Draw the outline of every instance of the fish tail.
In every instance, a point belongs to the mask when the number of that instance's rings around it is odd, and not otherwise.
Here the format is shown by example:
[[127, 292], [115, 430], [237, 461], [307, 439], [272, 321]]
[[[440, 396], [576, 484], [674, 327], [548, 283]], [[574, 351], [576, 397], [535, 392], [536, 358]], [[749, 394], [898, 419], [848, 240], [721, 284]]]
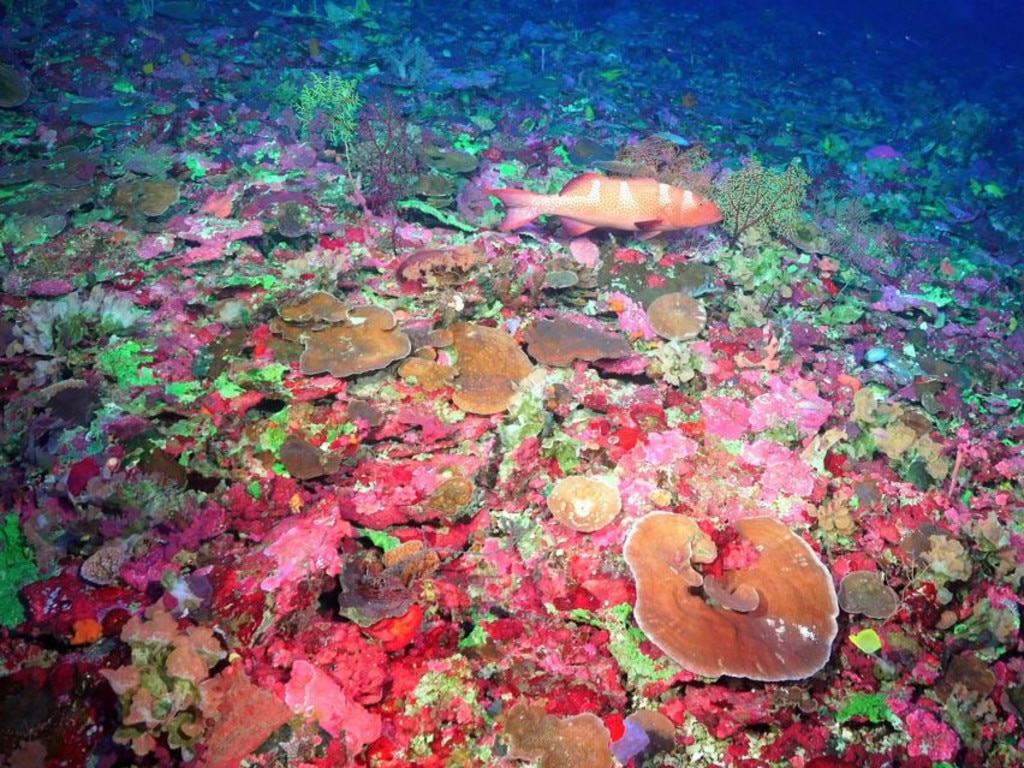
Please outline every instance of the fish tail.
[[504, 231], [514, 230], [530, 223], [546, 212], [542, 206], [542, 201], [548, 196], [520, 189], [505, 188], [501, 189], [486, 189], [487, 193], [496, 197], [506, 206], [506, 217], [499, 228]]

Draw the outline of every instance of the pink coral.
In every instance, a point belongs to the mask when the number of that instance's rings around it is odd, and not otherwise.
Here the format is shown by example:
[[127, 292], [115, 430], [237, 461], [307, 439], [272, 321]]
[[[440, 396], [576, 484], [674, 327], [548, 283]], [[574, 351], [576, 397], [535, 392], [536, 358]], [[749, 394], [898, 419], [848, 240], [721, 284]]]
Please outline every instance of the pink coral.
[[593, 241], [586, 237], [573, 238], [569, 243], [569, 250], [576, 262], [586, 267], [591, 269], [596, 267], [600, 256], [600, 249]]
[[380, 716], [369, 712], [361, 705], [353, 701], [331, 676], [309, 662], [299, 659], [293, 664], [290, 679], [285, 688], [285, 701], [294, 712], [315, 715], [322, 728], [336, 738], [344, 736], [349, 753], [355, 755], [381, 736], [382, 725]]
[[952, 729], [929, 712], [921, 709], [915, 709], [904, 717], [904, 727], [911, 740], [907, 753], [913, 757], [922, 756], [937, 761], [949, 761], [955, 758], [960, 748], [959, 738]]
[[304, 517], [283, 522], [272, 532], [275, 537], [263, 553], [277, 562], [273, 573], [265, 578], [260, 585], [265, 592], [277, 592], [277, 606], [280, 611], [287, 612], [295, 607], [295, 593], [301, 583], [311, 574], [339, 575], [342, 566], [339, 550], [341, 539], [355, 535], [352, 526], [341, 519], [336, 508], [325, 504], [325, 508]]
[[696, 454], [697, 450], [697, 443], [685, 435], [681, 429], [676, 428], [660, 432], [653, 432], [648, 435], [647, 442], [643, 447], [644, 457], [648, 462], [656, 466], [665, 466], [670, 465], [677, 461], [688, 458]]
[[647, 320], [647, 316], [643, 307], [632, 298], [621, 292], [613, 291], [606, 296], [607, 305], [617, 313], [620, 327], [631, 336], [647, 339], [652, 339], [656, 337]]
[[807, 497], [813, 492], [815, 481], [815, 474], [812, 468], [796, 454], [783, 446], [769, 440], [758, 440], [744, 446], [741, 453], [742, 458], [753, 465], [762, 467], [764, 471], [761, 480], [762, 498], [771, 502], [779, 494]]
[[706, 425], [706, 434], [724, 440], [738, 440], [742, 438], [750, 425], [751, 411], [747, 405], [740, 400], [726, 396], [705, 397], [701, 401], [701, 412]]
[[197, 244], [175, 259], [176, 263], [183, 265], [189, 265], [221, 258], [228, 244], [242, 239], [260, 237], [263, 233], [262, 221], [256, 220], [241, 222], [195, 216], [185, 216], [173, 221], [172, 226], [177, 224], [177, 230], [173, 232], [178, 239]]
[[801, 436], [805, 437], [817, 433], [831, 415], [832, 405], [819, 396], [816, 385], [812, 382], [798, 378], [786, 380], [778, 376], [770, 376], [767, 382], [769, 391], [753, 399], [750, 417], [750, 428], [756, 432], [792, 424], [796, 426]]

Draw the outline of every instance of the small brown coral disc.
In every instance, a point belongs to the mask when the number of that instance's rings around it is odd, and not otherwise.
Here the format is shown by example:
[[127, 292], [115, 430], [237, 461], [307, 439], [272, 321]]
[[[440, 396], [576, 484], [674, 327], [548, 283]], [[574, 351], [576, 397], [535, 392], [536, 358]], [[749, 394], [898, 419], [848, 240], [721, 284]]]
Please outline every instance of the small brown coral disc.
[[592, 532], [598, 530], [611, 522], [618, 514], [621, 509], [621, 496], [612, 478], [608, 480], [574, 476], [561, 479], [555, 485], [548, 497], [547, 503], [552, 515], [561, 523], [579, 532]]
[[669, 340], [680, 341], [692, 340], [702, 332], [707, 322], [707, 313], [702, 303], [691, 296], [681, 293], [667, 293], [654, 300], [647, 309], [647, 317], [652, 330], [661, 337]]

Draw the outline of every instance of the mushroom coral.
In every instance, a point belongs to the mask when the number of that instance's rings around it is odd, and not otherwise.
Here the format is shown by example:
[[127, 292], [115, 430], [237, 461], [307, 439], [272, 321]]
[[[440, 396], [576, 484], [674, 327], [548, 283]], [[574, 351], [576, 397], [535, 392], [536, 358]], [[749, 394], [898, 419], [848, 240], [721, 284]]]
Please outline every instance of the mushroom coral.
[[703, 331], [707, 322], [706, 309], [700, 301], [686, 294], [673, 292], [660, 296], [650, 303], [647, 309], [647, 318], [651, 328], [656, 334], [666, 339], [676, 341], [686, 341], [694, 339]]
[[572, 476], [560, 479], [554, 486], [547, 499], [547, 505], [552, 514], [561, 524], [580, 532], [594, 532], [606, 526], [619, 514], [622, 505], [621, 496], [614, 478], [607, 477], [597, 478]]
[[760, 557], [744, 570], [726, 570], [710, 582], [692, 564], [714, 562], [718, 553], [713, 541], [689, 518], [671, 513], [656, 512], [637, 520], [627, 539], [623, 553], [637, 584], [636, 621], [647, 637], [685, 669], [708, 678], [726, 675], [762, 681], [801, 680], [820, 670], [828, 660], [837, 629], [838, 602], [831, 577], [809, 546], [782, 524], [770, 518], [747, 518], [735, 523], [739, 534], [753, 544]]

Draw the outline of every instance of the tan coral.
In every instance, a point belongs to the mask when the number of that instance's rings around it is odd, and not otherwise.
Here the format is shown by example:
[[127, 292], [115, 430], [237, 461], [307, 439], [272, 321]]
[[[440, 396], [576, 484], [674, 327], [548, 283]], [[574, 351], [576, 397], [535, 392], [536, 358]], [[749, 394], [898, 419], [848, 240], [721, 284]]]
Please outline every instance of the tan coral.
[[695, 339], [703, 330], [707, 322], [707, 314], [704, 306], [699, 300], [682, 293], [674, 292], [662, 295], [651, 302], [647, 309], [647, 318], [652, 330], [658, 335], [668, 340], [683, 341]]
[[314, 322], [337, 323], [344, 322], [348, 317], [349, 307], [345, 302], [326, 292], [317, 291], [297, 303], [279, 308], [279, 315], [282, 319], [290, 323], [301, 323]]
[[304, 480], [320, 477], [334, 473], [340, 467], [341, 461], [340, 456], [324, 452], [302, 437], [292, 436], [285, 440], [278, 451], [278, 457], [291, 477]]
[[426, 391], [435, 391], [448, 388], [453, 385], [456, 374], [455, 367], [422, 357], [417, 356], [408, 358], [398, 367], [398, 374], [406, 383], [417, 384]]
[[140, 214], [150, 218], [162, 216], [179, 198], [179, 184], [174, 180], [145, 179], [123, 184], [116, 188], [113, 198], [114, 203], [126, 216], [136, 216]]
[[725, 609], [744, 613], [748, 613], [755, 610], [760, 603], [760, 596], [757, 590], [750, 584], [738, 584], [731, 588], [727, 587], [724, 581], [711, 575], [705, 575], [703, 582], [703, 590], [705, 595], [713, 605], [719, 606]]
[[456, 323], [451, 329], [458, 358], [456, 367], [458, 372], [453, 400], [458, 407], [467, 412], [480, 415], [490, 415], [502, 412], [506, 409], [517, 392], [519, 383], [534, 369], [528, 358], [510, 335], [499, 329], [467, 323]]
[[300, 370], [307, 375], [326, 373], [342, 378], [380, 369], [409, 355], [411, 351], [411, 341], [403, 331], [397, 328], [394, 316], [388, 309], [372, 306], [350, 307], [346, 323], [311, 331], [302, 338], [306, 348], [300, 357]]
[[452, 477], [441, 483], [428, 497], [423, 504], [427, 508], [439, 512], [447, 518], [454, 518], [462, 512], [472, 502], [475, 491], [473, 483], [463, 477]]
[[408, 587], [419, 579], [430, 575], [440, 566], [440, 558], [434, 550], [426, 548], [422, 541], [416, 540], [409, 540], [398, 545], [384, 553], [381, 560], [387, 574], [391, 577], [396, 578]]
[[419, 283], [425, 286], [444, 286], [457, 285], [465, 282], [474, 268], [484, 261], [483, 247], [472, 245], [464, 245], [453, 248], [419, 250], [404, 259], [398, 269], [397, 275], [403, 281]]
[[757, 606], [748, 611], [733, 610], [710, 599], [704, 588], [705, 578], [692, 565], [696, 562], [712, 562], [716, 556], [714, 544], [691, 519], [671, 513], [655, 511], [638, 521], [627, 538], [624, 553], [637, 584], [636, 622], [652, 641], [687, 670], [710, 678], [726, 675], [764, 681], [796, 680], [811, 676], [827, 663], [837, 630], [838, 603], [831, 576], [809, 546], [780, 522], [769, 518], [747, 518], [736, 523], [739, 534], [757, 548], [760, 558], [746, 569], [725, 571], [715, 582], [715, 589], [742, 598], [742, 607], [749, 607], [752, 593], [757, 595]]
[[427, 173], [418, 177], [413, 186], [413, 193], [430, 201], [436, 200], [446, 201], [451, 199], [457, 189], [453, 180], [447, 176], [439, 173]]
[[590, 328], [579, 323], [565, 318], [539, 320], [524, 331], [523, 335], [529, 354], [542, 364], [554, 366], [570, 366], [574, 360], [594, 361], [601, 359], [618, 359], [631, 354], [632, 350], [629, 344], [619, 335]]
[[428, 166], [435, 170], [447, 173], [464, 174], [472, 173], [478, 167], [478, 161], [475, 156], [467, 152], [459, 150], [434, 147], [426, 147], [423, 151], [424, 160]]
[[120, 570], [128, 558], [128, 547], [125, 542], [115, 541], [105, 544], [90, 555], [82, 564], [79, 572], [82, 579], [97, 586], [107, 586], [117, 583], [120, 577]]
[[883, 574], [871, 571], [854, 571], [844, 576], [839, 585], [838, 602], [843, 611], [853, 614], [862, 614], [871, 618], [885, 620], [893, 616], [899, 607], [899, 598], [896, 592], [885, 583]]
[[552, 514], [561, 524], [580, 532], [594, 532], [608, 525], [621, 511], [621, 496], [613, 478], [598, 478], [574, 476], [560, 479], [555, 485], [548, 496], [547, 505]]
[[585, 713], [566, 718], [560, 718], [547, 714], [542, 707], [516, 703], [504, 716], [504, 730], [509, 743], [508, 756], [517, 759], [537, 761], [540, 768], [607, 768], [613, 766], [610, 735], [600, 718], [592, 713]]

